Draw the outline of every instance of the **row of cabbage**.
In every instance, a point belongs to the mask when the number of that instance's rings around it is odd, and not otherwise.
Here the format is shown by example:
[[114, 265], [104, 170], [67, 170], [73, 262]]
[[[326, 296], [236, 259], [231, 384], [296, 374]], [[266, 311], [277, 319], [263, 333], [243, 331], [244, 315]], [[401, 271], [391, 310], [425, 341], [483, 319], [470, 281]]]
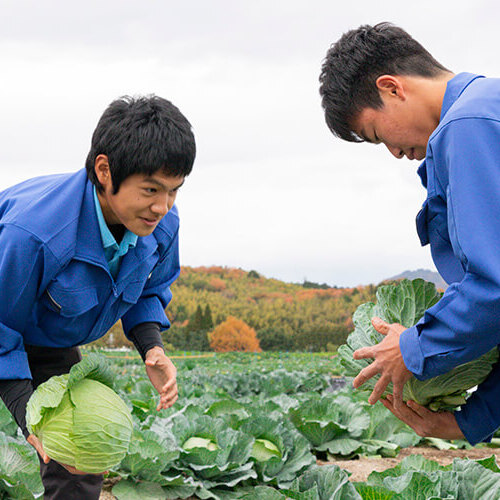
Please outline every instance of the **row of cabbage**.
[[[155, 412], [156, 397], [140, 363], [127, 362], [115, 364], [116, 389], [132, 409], [135, 430], [129, 453], [119, 466], [109, 473], [109, 479], [119, 480], [113, 488], [113, 493], [119, 500], [158, 498], [284, 498], [390, 498], [422, 479], [418, 474], [430, 474], [429, 484], [446, 484], [449, 477], [456, 477], [452, 484], [472, 484], [468, 468], [439, 470], [413, 462], [402, 466], [386, 479], [370, 479], [367, 483], [351, 484], [345, 472], [333, 466], [316, 467], [317, 459], [330, 460], [360, 456], [395, 456], [401, 447], [417, 445], [422, 439], [379, 404], [370, 407], [364, 396], [354, 393], [348, 384], [338, 390], [338, 380], [315, 372], [289, 371], [284, 368], [262, 372], [257, 363], [253, 370], [231, 374], [228, 366], [197, 367], [179, 372], [180, 399], [170, 410]], [[0, 487], [6, 498], [38, 498], [42, 493], [36, 456], [17, 431], [6, 410], [0, 411]], [[500, 480], [500, 475], [492, 464], [486, 466], [471, 462], [472, 469]], [[467, 446], [464, 442], [450, 443], [438, 440], [433, 444], [450, 447]], [[405, 476], [401, 484], [394, 477]], [[484, 498], [463, 495], [461, 498]], [[380, 494], [384, 487], [389, 493]], [[456, 496], [436, 498], [460, 498]]]

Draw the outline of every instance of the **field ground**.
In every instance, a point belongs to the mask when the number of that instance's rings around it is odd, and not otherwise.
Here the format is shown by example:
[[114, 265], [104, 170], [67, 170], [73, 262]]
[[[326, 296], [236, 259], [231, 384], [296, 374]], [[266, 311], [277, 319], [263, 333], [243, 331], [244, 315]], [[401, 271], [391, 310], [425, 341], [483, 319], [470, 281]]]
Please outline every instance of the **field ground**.
[[454, 458], [467, 458], [475, 460], [489, 457], [495, 455], [497, 462], [500, 462], [500, 450], [497, 448], [478, 448], [467, 450], [463, 449], [453, 450], [439, 450], [435, 448], [427, 447], [409, 447], [401, 450], [396, 458], [376, 458], [368, 457], [352, 460], [329, 462], [318, 461], [319, 464], [324, 465], [330, 463], [334, 463], [351, 473], [350, 479], [354, 482], [361, 481], [365, 481], [372, 471], [382, 471], [395, 466], [404, 458], [410, 455], [415, 454], [421, 455], [428, 459], [436, 461], [441, 465], [447, 465], [451, 463]]

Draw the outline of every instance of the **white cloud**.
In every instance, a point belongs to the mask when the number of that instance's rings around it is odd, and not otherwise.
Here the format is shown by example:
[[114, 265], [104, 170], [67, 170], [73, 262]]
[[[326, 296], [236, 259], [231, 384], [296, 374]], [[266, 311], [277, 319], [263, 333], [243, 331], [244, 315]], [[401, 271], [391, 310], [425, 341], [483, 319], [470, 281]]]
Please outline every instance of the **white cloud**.
[[401, 2], [396, 6], [364, 1], [352, 4], [325, 1], [234, 2], [229, 0], [172, 2], [147, 1], [140, 4], [126, 0], [90, 1], [80, 5], [54, 0], [42, 3], [34, 1], [3, 3], [0, 35], [1, 93], [3, 97], [0, 130], [2, 136], [0, 189], [23, 179], [47, 173], [77, 170], [84, 164], [94, 126], [106, 105], [118, 95], [156, 93], [172, 100], [192, 122], [197, 137], [198, 155], [194, 170], [179, 197], [182, 220], [182, 256], [184, 265], [231, 265], [292, 281], [311, 280], [341, 285], [375, 282], [408, 268], [433, 267], [427, 249], [420, 248], [413, 222], [425, 194], [415, 173], [417, 162], [395, 161], [382, 147], [348, 144], [333, 138], [324, 123], [318, 93], [319, 67], [329, 45], [345, 31], [363, 24], [389, 20], [404, 27], [451, 69], [483, 72], [491, 76], [500, 75], [500, 64], [496, 57], [496, 23], [500, 8], [495, 2], [435, 1]]

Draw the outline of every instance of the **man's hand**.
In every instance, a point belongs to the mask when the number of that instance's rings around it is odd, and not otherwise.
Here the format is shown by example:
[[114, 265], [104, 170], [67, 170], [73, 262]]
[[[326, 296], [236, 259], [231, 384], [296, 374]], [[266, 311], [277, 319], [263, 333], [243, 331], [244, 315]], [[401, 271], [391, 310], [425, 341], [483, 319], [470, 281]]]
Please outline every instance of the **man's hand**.
[[356, 350], [353, 354], [354, 359], [374, 358], [374, 361], [368, 366], [361, 370], [357, 377], [353, 380], [353, 387], [358, 388], [368, 380], [377, 374], [381, 375], [374, 388], [368, 400], [369, 404], [375, 404], [381, 397], [389, 383], [393, 383], [394, 406], [398, 408], [404, 404], [402, 398], [404, 385], [413, 375], [406, 367], [403, 360], [399, 345], [399, 338], [402, 332], [406, 330], [405, 326], [398, 324], [389, 324], [377, 317], [372, 319], [372, 323], [376, 331], [386, 336], [380, 343], [374, 346], [366, 347]]
[[[44, 450], [41, 442], [34, 434], [30, 434], [27, 439], [27, 442], [31, 444], [36, 450], [45, 464], [49, 463], [50, 459]], [[76, 469], [75, 467], [58, 462], [59, 464], [72, 474], [80, 475], [84, 475], [89, 474]], [[106, 470], [103, 474], [107, 472]], [[100, 475], [99, 473], [95, 475]]]
[[36, 450], [40, 456], [43, 462], [46, 464], [51, 460], [45, 452], [42, 445], [41, 441], [33, 434], [30, 434], [27, 439], [27, 442], [31, 444]]
[[386, 398], [381, 400], [385, 407], [391, 411], [394, 415], [412, 428], [420, 437], [433, 437], [452, 440], [457, 439], [464, 439], [464, 436], [458, 425], [455, 417], [453, 413], [445, 411], [441, 412], [434, 412], [420, 405], [413, 401], [409, 401], [405, 404], [403, 403], [397, 410], [393, 404], [393, 397], [389, 394]]
[[157, 411], [171, 407], [175, 403], [178, 398], [178, 392], [176, 380], [176, 375], [177, 371], [171, 360], [165, 354], [161, 347], [155, 346], [146, 353], [145, 363], [147, 374], [152, 384], [160, 395], [160, 401], [157, 407]]

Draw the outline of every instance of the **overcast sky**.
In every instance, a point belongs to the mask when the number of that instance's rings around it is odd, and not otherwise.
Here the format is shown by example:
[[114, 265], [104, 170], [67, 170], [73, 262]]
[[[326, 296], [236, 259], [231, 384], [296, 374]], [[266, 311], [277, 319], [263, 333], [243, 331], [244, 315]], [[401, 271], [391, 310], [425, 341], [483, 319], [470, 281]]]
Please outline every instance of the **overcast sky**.
[[297, 282], [305, 279], [340, 286], [374, 283], [408, 269], [433, 268], [428, 247], [420, 247], [413, 220], [426, 195], [415, 172], [419, 162], [393, 159], [383, 146], [348, 144], [332, 137], [325, 125], [318, 90], [319, 68], [329, 46], [348, 29], [388, 20], [406, 29], [442, 63], [455, 72], [468, 71], [499, 77], [498, 34], [500, 23], [500, 4], [494, 1], [463, 1], [375, 2], [371, 0], [345, 1], [250, 1], [88, 0], [84, 2], [0, 0], [0, 90], [2, 97], [0, 116], [0, 189], [35, 175], [73, 171], [83, 167], [89, 146], [91, 134], [103, 110], [114, 98], [126, 94], [159, 94], [177, 105], [193, 125], [198, 151], [194, 170], [179, 194], [177, 202], [181, 216], [181, 259], [184, 266], [217, 265], [254, 269], [268, 277]]

